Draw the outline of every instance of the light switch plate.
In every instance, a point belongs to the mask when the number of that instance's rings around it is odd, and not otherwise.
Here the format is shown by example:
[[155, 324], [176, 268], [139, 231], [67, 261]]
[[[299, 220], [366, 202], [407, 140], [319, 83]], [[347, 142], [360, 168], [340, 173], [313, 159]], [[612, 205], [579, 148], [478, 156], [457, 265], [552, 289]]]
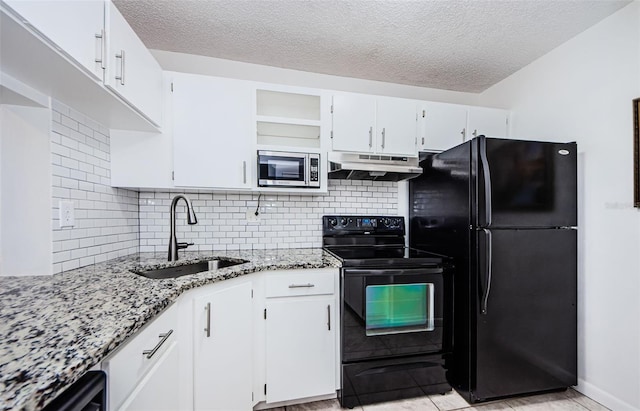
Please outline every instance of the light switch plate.
[[72, 227], [75, 225], [74, 204], [72, 201], [64, 201], [60, 200], [59, 203], [59, 218], [60, 228], [68, 227]]

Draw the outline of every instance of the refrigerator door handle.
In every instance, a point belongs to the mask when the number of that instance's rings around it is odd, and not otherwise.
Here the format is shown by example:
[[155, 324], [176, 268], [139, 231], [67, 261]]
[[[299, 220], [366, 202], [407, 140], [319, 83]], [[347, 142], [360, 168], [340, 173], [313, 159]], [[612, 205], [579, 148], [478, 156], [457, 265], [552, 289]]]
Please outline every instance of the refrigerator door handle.
[[485, 222], [484, 226], [487, 227], [491, 226], [492, 220], [492, 201], [491, 194], [492, 190], [491, 179], [490, 173], [489, 164], [486, 154], [486, 138], [483, 136], [479, 136], [479, 151], [482, 168], [484, 184], [485, 208]]
[[485, 278], [485, 284], [482, 295], [481, 302], [481, 314], [485, 315], [487, 314], [489, 293], [490, 293], [492, 277], [492, 235], [491, 230], [487, 229], [481, 229], [486, 235], [486, 255]]

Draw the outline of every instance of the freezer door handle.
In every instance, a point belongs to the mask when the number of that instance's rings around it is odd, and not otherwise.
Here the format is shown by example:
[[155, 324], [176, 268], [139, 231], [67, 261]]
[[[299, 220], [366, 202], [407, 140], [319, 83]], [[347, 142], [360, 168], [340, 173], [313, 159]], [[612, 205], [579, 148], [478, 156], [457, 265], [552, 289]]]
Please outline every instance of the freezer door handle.
[[492, 188], [489, 164], [486, 153], [486, 138], [483, 136], [479, 136], [479, 153], [482, 169], [484, 184], [485, 210], [485, 221], [482, 225], [486, 227], [491, 226], [492, 220], [492, 197], [491, 199]]
[[491, 230], [487, 229], [482, 229], [486, 236], [486, 262], [485, 269], [484, 273], [485, 279], [481, 300], [481, 314], [485, 315], [487, 314], [489, 293], [490, 293], [492, 277], [492, 235]]

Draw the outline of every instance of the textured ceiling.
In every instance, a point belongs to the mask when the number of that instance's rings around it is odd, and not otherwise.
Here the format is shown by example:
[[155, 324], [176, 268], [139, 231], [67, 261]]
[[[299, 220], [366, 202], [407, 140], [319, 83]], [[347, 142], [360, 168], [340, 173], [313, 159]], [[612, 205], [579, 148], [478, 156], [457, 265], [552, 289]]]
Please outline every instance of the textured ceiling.
[[630, 2], [613, 0], [425, 0], [419, 1], [331, 0], [113, 0], [148, 48], [193, 54], [305, 71], [458, 91], [479, 92], [498, 82]]

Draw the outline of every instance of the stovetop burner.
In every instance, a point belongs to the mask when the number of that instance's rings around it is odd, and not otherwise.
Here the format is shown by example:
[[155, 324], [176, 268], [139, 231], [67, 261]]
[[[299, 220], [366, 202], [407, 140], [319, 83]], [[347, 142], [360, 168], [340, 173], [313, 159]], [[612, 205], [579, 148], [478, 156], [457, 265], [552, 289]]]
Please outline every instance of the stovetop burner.
[[404, 217], [392, 216], [323, 216], [323, 247], [342, 262], [343, 266], [391, 267], [413, 267], [436, 266], [442, 263], [443, 256], [406, 247], [404, 238], [405, 232]]
[[437, 266], [441, 264], [443, 260], [442, 256], [406, 247], [366, 246], [340, 246], [336, 247], [323, 247], [341, 261], [343, 266], [347, 266], [352, 267], [356, 266], [379, 267], [393, 266], [400, 267]]

